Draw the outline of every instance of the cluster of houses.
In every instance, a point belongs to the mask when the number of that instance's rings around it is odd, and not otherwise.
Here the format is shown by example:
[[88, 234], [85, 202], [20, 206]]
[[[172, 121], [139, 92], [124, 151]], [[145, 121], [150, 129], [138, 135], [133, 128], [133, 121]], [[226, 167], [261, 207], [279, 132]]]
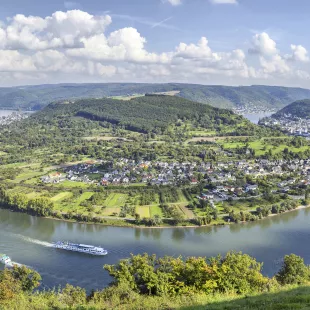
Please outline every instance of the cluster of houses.
[[30, 115], [29, 113], [19, 112], [15, 112], [15, 111], [11, 113], [11, 114], [0, 117], [0, 125], [7, 125], [15, 121], [20, 121], [26, 118]]
[[51, 183], [60, 183], [66, 180], [79, 182], [90, 183], [88, 184], [95, 183], [97, 182], [89, 178], [89, 174], [95, 173], [99, 173], [99, 171], [95, 168], [94, 163], [95, 165], [95, 161], [91, 161], [86, 163], [71, 166], [63, 171], [65, 172], [55, 172], [45, 176], [41, 177], [41, 181], [46, 184]]
[[122, 159], [116, 163], [111, 171], [105, 172], [101, 181], [101, 185], [118, 184], [141, 183], [147, 183], [153, 185], [170, 185], [175, 184], [181, 181], [188, 181], [192, 184], [196, 184], [199, 182], [195, 176], [196, 170], [207, 172], [207, 168], [206, 164], [202, 164], [198, 167], [196, 162], [185, 162], [181, 163], [175, 162], [172, 163], [156, 161], [153, 162], [149, 161], [141, 161], [137, 164], [134, 160]]
[[[253, 180], [261, 176], [287, 176], [287, 179], [274, 185], [281, 192], [288, 192], [297, 182], [301, 185], [310, 185], [310, 159], [304, 160], [295, 159], [293, 160], [276, 160], [272, 161], [267, 159], [245, 160], [210, 163], [206, 162], [178, 162], [150, 161], [136, 161], [123, 158], [114, 163], [110, 162], [96, 161], [92, 161], [68, 167], [61, 172], [56, 172], [41, 178], [41, 181], [45, 183], [59, 183], [66, 180], [71, 181], [77, 181], [87, 183], [92, 183], [103, 186], [112, 185], [123, 185], [139, 183], [144, 183], [152, 185], [170, 185], [179, 184], [180, 181], [186, 182], [193, 185], [199, 183], [200, 180], [204, 180], [212, 185], [213, 190], [199, 197], [200, 199], [207, 200], [219, 199], [222, 200], [257, 194], [259, 189], [258, 185], [254, 183], [241, 186], [236, 185], [237, 177], [244, 176], [251, 176]], [[298, 179], [291, 177], [292, 173], [298, 173]]]
[[245, 186], [241, 187], [228, 185], [224, 186], [225, 185], [219, 185], [215, 187], [216, 188], [211, 191], [206, 193], [203, 193], [199, 196], [196, 197], [201, 200], [206, 200], [212, 202], [215, 200], [228, 200], [231, 196], [231, 198], [236, 199], [239, 195], [246, 194], [256, 194], [258, 190], [258, 185], [256, 184], [246, 184]]
[[277, 110], [268, 107], [264, 107], [251, 103], [248, 105], [241, 105], [233, 109], [233, 113], [234, 112], [237, 114], [243, 115], [246, 114], [256, 114], [267, 113], [269, 114], [277, 112], [275, 111]]
[[306, 119], [297, 117], [293, 117], [289, 114], [285, 114], [280, 117], [274, 118], [265, 118], [260, 121], [260, 124], [263, 125], [270, 127], [277, 127], [291, 135], [307, 137], [308, 139], [310, 136], [310, 119]]

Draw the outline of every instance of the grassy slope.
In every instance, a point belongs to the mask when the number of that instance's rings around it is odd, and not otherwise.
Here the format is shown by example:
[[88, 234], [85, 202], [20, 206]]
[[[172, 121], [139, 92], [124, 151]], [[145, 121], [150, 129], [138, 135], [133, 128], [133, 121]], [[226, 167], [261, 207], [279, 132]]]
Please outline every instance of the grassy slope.
[[200, 295], [182, 296], [177, 298], [142, 296], [135, 293], [131, 293], [122, 295], [117, 289], [111, 291], [108, 300], [103, 300], [96, 302], [92, 301], [86, 305], [74, 305], [71, 307], [66, 307], [65, 300], [61, 295], [46, 293], [33, 294], [30, 298], [26, 295], [21, 295], [10, 301], [5, 304], [0, 304], [0, 308], [5, 310], [18, 309], [30, 310], [59, 309], [84, 309], [103, 310], [107, 309], [124, 310], [169, 310], [177, 309], [184, 310], [240, 310], [281, 310], [310, 309], [310, 286], [303, 286], [301, 287], [291, 286], [272, 293], [259, 294], [250, 296], [222, 295]]
[[278, 292], [253, 296], [248, 296], [236, 298], [229, 298], [229, 297], [215, 301], [207, 303], [201, 302], [201, 305], [195, 306], [187, 306], [180, 309], [184, 310], [219, 310], [223, 309], [228, 310], [242, 309], [251, 310], [271, 310], [275, 309], [279, 310], [290, 309], [310, 309], [310, 286], [304, 286], [304, 287], [285, 289]]

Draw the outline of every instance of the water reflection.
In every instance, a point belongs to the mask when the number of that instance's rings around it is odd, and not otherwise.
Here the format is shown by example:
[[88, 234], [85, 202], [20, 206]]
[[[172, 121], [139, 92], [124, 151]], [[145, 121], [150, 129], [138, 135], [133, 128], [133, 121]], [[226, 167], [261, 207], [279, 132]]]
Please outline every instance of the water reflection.
[[162, 233], [163, 230], [161, 229], [154, 228], [156, 229], [150, 229], [151, 233], [151, 237], [152, 236], [154, 240], [160, 240]]
[[178, 242], [182, 241], [185, 237], [186, 236], [185, 229], [181, 228], [176, 228], [172, 230], [172, 236], [171, 234], [172, 240], [173, 240], [177, 242]]
[[135, 235], [134, 233], [135, 237], [136, 240], [140, 240], [141, 234], [141, 229], [140, 228], [136, 228], [134, 229]]

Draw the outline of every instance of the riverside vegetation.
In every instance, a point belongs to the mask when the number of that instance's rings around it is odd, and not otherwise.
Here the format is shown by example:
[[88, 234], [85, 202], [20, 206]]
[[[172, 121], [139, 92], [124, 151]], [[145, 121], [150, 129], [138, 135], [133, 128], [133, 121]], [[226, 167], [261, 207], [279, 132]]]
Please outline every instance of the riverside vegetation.
[[[310, 155], [309, 142], [303, 138], [289, 137], [279, 131], [255, 125], [230, 111], [176, 97], [159, 95], [149, 95], [125, 101], [106, 99], [86, 99], [53, 103], [26, 119], [0, 128], [0, 202], [3, 207], [40, 216], [51, 216], [61, 219], [101, 223], [108, 225], [138, 225], [153, 226], [223, 224], [230, 222], [250, 221], [297, 208], [300, 204], [307, 205], [309, 196], [307, 168]], [[123, 174], [103, 187], [103, 174], [114, 174]], [[290, 184], [288, 189], [277, 187], [281, 183]], [[157, 170], [162, 164], [171, 172]], [[128, 166], [126, 171], [121, 171], [120, 163]], [[133, 179], [125, 184], [116, 180]], [[210, 198], [216, 190], [216, 201]], [[150, 180], [150, 176], [156, 176], [157, 181]], [[220, 193], [224, 188], [229, 194]], [[42, 180], [52, 180], [49, 184]], [[129, 162], [135, 162], [130, 168]], [[62, 177], [67, 172], [67, 178]]]
[[234, 252], [228, 252], [225, 257], [217, 256], [208, 259], [200, 257], [179, 258], [169, 257], [158, 258], [154, 255], [138, 255], [122, 260], [117, 265], [105, 265], [104, 269], [108, 271], [113, 280], [110, 286], [100, 291], [94, 291], [87, 293], [84, 289], [67, 284], [64, 288], [45, 291], [35, 289], [39, 287], [41, 278], [37, 272], [25, 267], [15, 267], [11, 270], [7, 269], [0, 271], [0, 309], [7, 309], [127, 309], [247, 309], [307, 309], [310, 302], [309, 294], [310, 290], [309, 282], [310, 278], [309, 267], [305, 265], [303, 259], [293, 254], [285, 256], [279, 272], [271, 279], [262, 274], [262, 265], [253, 258], [245, 254]]

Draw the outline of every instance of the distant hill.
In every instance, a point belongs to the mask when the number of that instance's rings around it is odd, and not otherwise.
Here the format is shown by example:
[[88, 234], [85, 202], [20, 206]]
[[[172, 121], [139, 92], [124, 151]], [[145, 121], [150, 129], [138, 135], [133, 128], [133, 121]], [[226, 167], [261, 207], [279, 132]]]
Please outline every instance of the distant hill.
[[287, 115], [289, 114], [294, 117], [306, 118], [310, 118], [310, 99], [306, 99], [302, 100], [299, 100], [292, 103], [282, 109], [276, 113], [272, 115], [273, 118], [277, 118], [282, 116], [286, 114]]
[[145, 133], [155, 131], [164, 131], [170, 124], [175, 124], [180, 120], [187, 120], [201, 126], [217, 129], [222, 125], [233, 126], [245, 121], [242, 117], [228, 110], [216, 108], [209, 105], [190, 101], [176, 96], [152, 95], [141, 96], [128, 101], [116, 100], [107, 98], [99, 99], [83, 99], [77, 100], [73, 103], [53, 103], [31, 116], [27, 121], [28, 122], [45, 125], [57, 119], [69, 119], [73, 117], [81, 118], [93, 121], [107, 122], [131, 130]]
[[0, 88], [0, 109], [11, 109], [38, 110], [52, 102], [72, 99], [95, 98], [125, 96], [140, 94], [167, 92], [175, 92], [177, 96], [201, 103], [206, 103], [216, 107], [231, 108], [241, 106], [254, 106], [274, 108], [279, 109], [296, 100], [310, 98], [310, 90], [308, 89], [271, 86], [242, 86], [238, 87], [226, 86], [213, 86], [193, 84], [180, 84], [176, 83], [160, 84], [111, 83], [104, 84], [69, 84], [47, 85], [29, 86], [5, 88]]
[[0, 127], [0, 142], [10, 145], [14, 144], [26, 149], [57, 146], [69, 147], [83, 143], [81, 138], [90, 135], [94, 131], [104, 128], [126, 129], [130, 131], [146, 134], [165, 135], [171, 135], [170, 130], [181, 138], [186, 132], [188, 126], [196, 129], [200, 128], [222, 135], [236, 136], [261, 134], [265, 128], [256, 125], [227, 109], [216, 108], [209, 105], [190, 101], [186, 99], [174, 96], [154, 95], [148, 95], [126, 101], [107, 98], [99, 99], [81, 99], [74, 102], [64, 102], [52, 103], [24, 120]]

